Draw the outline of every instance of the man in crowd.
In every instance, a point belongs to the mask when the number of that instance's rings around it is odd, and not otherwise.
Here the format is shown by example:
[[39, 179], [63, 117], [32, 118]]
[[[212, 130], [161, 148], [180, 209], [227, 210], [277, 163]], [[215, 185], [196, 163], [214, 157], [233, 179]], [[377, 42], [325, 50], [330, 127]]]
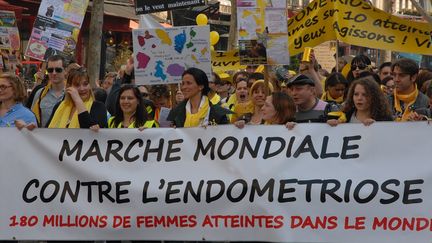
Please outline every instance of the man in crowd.
[[39, 89], [35, 94], [35, 97], [32, 104], [32, 110], [35, 114], [38, 121], [40, 127], [46, 127], [49, 119], [52, 113], [54, 106], [63, 99], [64, 95], [65, 83], [65, 61], [63, 57], [58, 55], [55, 55], [48, 58], [47, 70], [48, 74], [48, 83], [43, 89]]
[[410, 59], [402, 58], [395, 62], [392, 66], [392, 74], [394, 78], [395, 86], [395, 93], [389, 97], [389, 101], [396, 121], [405, 121], [409, 120], [410, 114], [418, 109], [427, 108], [429, 104], [429, 100], [427, 96], [418, 91], [415, 81], [417, 77], [419, 70], [418, 66], [416, 62]]
[[295, 76], [288, 81], [287, 85], [290, 90], [290, 93], [293, 99], [297, 109], [296, 116], [296, 121], [300, 123], [305, 122], [325, 122], [326, 110], [327, 103], [317, 98], [316, 95], [315, 82], [311, 79], [305, 75], [302, 74]]
[[378, 72], [381, 82], [385, 78], [389, 76], [391, 76], [391, 72], [392, 72], [391, 68], [392, 64], [391, 62], [384, 62], [384, 63], [380, 65], [379, 70], [379, 74]]

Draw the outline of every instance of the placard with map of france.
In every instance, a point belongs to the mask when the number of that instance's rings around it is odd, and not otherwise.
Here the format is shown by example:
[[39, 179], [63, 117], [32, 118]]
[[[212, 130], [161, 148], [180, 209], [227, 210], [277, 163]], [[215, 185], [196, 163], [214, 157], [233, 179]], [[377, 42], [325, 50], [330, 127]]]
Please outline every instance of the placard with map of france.
[[176, 27], [164, 29], [137, 29], [133, 30], [134, 65], [135, 73], [135, 80], [137, 84], [165, 84], [180, 83], [182, 78], [181, 76], [184, 71], [192, 66], [203, 70], [211, 78], [211, 58], [209, 40], [209, 26], [185, 26], [183, 27]]

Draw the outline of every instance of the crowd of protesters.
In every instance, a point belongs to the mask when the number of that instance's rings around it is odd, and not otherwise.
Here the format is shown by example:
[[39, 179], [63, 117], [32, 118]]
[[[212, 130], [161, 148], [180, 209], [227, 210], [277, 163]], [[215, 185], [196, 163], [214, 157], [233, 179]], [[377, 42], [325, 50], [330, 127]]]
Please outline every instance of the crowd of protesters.
[[231, 75], [214, 73], [209, 77], [199, 68], [189, 68], [183, 73], [181, 83], [176, 90], [164, 85], [145, 86], [135, 84], [132, 57], [128, 61], [123, 73], [109, 72], [97, 87], [91, 87], [91, 82], [85, 68], [75, 63], [68, 63], [60, 56], [51, 56], [47, 61], [46, 72], [38, 72], [35, 76], [37, 83], [31, 93], [27, 96], [22, 80], [13, 73], [0, 73], [0, 127], [37, 128], [85, 128], [97, 131], [101, 128], [137, 128], [141, 130], [168, 126], [175, 127], [192, 127], [222, 124], [233, 124], [240, 128], [249, 125], [263, 125], [282, 124], [293, 130], [296, 123], [314, 122], [327, 123], [332, 127], [342, 123], [362, 123], [367, 126], [377, 121], [412, 121], [427, 120], [431, 119], [432, 91], [432, 72], [426, 69], [420, 69], [417, 63], [411, 59], [401, 58], [393, 62], [386, 62], [377, 68], [373, 67], [370, 59], [364, 55], [355, 56], [350, 63], [341, 58], [331, 73], [322, 72], [312, 52], [308, 62], [301, 62], [299, 70], [287, 72], [283, 77], [272, 75], [265, 77], [262, 71], [239, 71]]

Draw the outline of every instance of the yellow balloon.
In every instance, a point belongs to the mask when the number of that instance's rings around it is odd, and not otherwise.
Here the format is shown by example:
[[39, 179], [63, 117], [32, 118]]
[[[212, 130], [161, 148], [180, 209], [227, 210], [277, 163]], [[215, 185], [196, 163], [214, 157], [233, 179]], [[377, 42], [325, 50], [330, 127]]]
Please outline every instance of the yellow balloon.
[[213, 51], [215, 51], [214, 46], [210, 46], [210, 50]]
[[219, 40], [220, 37], [218, 32], [216, 31], [211, 31], [210, 34], [210, 43], [212, 46], [217, 44]]
[[207, 25], [208, 21], [208, 19], [206, 15], [204, 14], [198, 14], [196, 18], [196, 22], [198, 26], [202, 26]]

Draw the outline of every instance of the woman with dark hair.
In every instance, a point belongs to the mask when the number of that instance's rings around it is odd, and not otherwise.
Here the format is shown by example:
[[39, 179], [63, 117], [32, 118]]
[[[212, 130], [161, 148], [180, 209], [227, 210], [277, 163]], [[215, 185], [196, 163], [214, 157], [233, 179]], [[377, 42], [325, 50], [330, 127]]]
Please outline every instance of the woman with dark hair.
[[271, 95], [267, 97], [265, 102], [262, 108], [263, 118], [266, 124], [285, 124], [289, 122], [294, 122], [295, 120], [296, 107], [293, 100], [290, 96], [285, 93], [281, 92], [276, 92]]
[[348, 87], [348, 82], [342, 74], [338, 72], [333, 72], [335, 73], [331, 73], [329, 77], [325, 80], [325, 93], [322, 94], [321, 100], [328, 102], [334, 102], [338, 104], [342, 104], [345, 99], [346, 91]]
[[35, 115], [27, 108], [23, 106], [22, 102], [26, 99], [26, 93], [25, 89], [24, 84], [20, 78], [16, 75], [12, 73], [4, 73], [0, 75], [0, 127], [14, 127], [17, 120], [21, 120], [21, 123], [29, 124], [33, 124], [33, 126], [36, 126], [37, 122]]
[[70, 72], [67, 79], [65, 96], [64, 100], [59, 103], [54, 107], [52, 115], [48, 122], [48, 128], [89, 128], [96, 131], [100, 128], [107, 128], [107, 112], [104, 104], [95, 100], [90, 84], [90, 79], [86, 69], [80, 68]]
[[170, 111], [167, 120], [171, 121], [173, 126], [178, 127], [191, 127], [204, 126], [214, 124], [227, 124], [228, 120], [227, 115], [230, 114], [230, 110], [225, 109], [218, 105], [211, 104], [207, 96], [210, 90], [208, 78], [205, 72], [197, 68], [188, 68], [182, 75], [181, 92], [182, 90], [185, 100], [177, 105], [178, 106]]
[[350, 82], [351, 82], [356, 79], [359, 78], [360, 73], [364, 71], [372, 71], [371, 62], [371, 60], [365, 55], [361, 54], [354, 57], [351, 62], [350, 71], [348, 74], [347, 80]]
[[108, 128], [145, 128], [158, 127], [157, 123], [153, 120], [148, 120], [147, 111], [143, 103], [143, 99], [139, 89], [135, 85], [129, 84], [124, 84], [120, 89], [118, 97], [116, 102], [115, 109], [115, 113], [108, 121]]
[[[376, 121], [393, 121], [391, 110], [387, 99], [376, 82], [369, 77], [361, 78], [353, 82], [350, 88], [345, 102], [343, 107], [343, 111], [346, 115], [346, 122], [353, 123], [362, 123], [367, 126]], [[342, 121], [332, 119], [327, 121], [328, 125], [335, 126]]]

